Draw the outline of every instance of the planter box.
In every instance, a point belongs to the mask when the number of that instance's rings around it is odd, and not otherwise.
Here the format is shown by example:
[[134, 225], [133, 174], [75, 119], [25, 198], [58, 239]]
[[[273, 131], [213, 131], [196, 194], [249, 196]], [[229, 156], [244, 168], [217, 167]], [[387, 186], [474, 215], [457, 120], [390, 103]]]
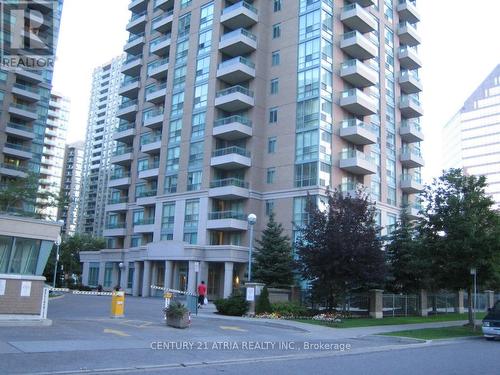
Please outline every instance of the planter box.
[[170, 326], [176, 328], [184, 329], [189, 327], [190, 321], [188, 312], [181, 317], [180, 318], [173, 316], [169, 316], [167, 313], [167, 326]]

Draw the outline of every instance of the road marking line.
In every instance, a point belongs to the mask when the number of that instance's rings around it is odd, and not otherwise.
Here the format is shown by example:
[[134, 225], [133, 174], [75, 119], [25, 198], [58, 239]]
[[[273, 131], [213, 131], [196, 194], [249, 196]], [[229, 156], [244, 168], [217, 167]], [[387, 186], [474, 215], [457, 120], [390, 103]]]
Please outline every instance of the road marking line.
[[220, 326], [221, 329], [226, 330], [230, 330], [242, 332], [248, 332], [248, 331], [239, 327], [235, 326]]
[[122, 337], [126, 337], [130, 336], [130, 335], [124, 332], [119, 330], [115, 330], [106, 328], [103, 332], [105, 333], [117, 335]]

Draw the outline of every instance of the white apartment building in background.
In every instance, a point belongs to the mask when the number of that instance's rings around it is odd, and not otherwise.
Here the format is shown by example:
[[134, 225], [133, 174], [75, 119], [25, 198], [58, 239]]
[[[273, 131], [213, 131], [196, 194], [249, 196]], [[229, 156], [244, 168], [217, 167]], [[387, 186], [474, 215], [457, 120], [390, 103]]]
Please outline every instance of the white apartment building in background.
[[107, 184], [110, 177], [111, 167], [110, 160], [116, 144], [113, 138], [114, 132], [118, 126], [120, 120], [116, 116], [120, 101], [119, 90], [123, 79], [121, 69], [124, 58], [120, 56], [97, 68], [93, 71], [91, 94], [84, 150], [83, 173], [81, 190], [77, 231], [101, 237], [103, 233], [105, 214], [105, 206], [107, 202], [108, 194]]
[[496, 201], [496, 207], [500, 207], [500, 64], [494, 69], [464, 103], [462, 107], [442, 129], [442, 150], [443, 169], [456, 168], [463, 168], [467, 174], [486, 176], [488, 185], [486, 191]]

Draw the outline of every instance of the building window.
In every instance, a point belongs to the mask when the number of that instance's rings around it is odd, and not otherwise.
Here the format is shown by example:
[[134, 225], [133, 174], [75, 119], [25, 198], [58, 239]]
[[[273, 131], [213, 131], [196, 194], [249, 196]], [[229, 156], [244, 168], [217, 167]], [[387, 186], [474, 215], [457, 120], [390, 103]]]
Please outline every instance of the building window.
[[179, 168], [180, 148], [179, 146], [175, 147], [172, 147], [167, 150], [167, 172], [177, 171]]
[[199, 109], [204, 108], [207, 106], [208, 94], [208, 84], [203, 84], [205, 85], [196, 86], [195, 89], [193, 108], [195, 109]]
[[265, 212], [267, 216], [270, 216], [274, 210], [274, 200], [267, 200], [265, 203]]
[[308, 163], [296, 165], [295, 170], [295, 187], [299, 187], [312, 186], [317, 185], [318, 175], [318, 165], [317, 161], [312, 163]]
[[178, 176], [176, 175], [165, 176], [164, 191], [165, 194], [170, 193], [176, 193], [177, 191], [177, 184]]
[[273, 154], [276, 153], [276, 149], [277, 139], [276, 137], [271, 137], [269, 138], [268, 139], [268, 152], [269, 154]]
[[178, 93], [173, 95], [172, 97], [172, 101], [171, 116], [179, 116], [179, 117], [183, 115], [184, 96], [184, 92], [180, 92]]
[[271, 80], [270, 90], [270, 94], [273, 95], [274, 95], [278, 94], [279, 90], [279, 79], [277, 78]]
[[141, 245], [141, 236], [133, 236], [131, 239], [131, 248], [138, 247]]
[[390, 235], [395, 229], [397, 221], [397, 219], [396, 215], [392, 214], [387, 214], [387, 235]]
[[276, 66], [280, 65], [280, 52], [279, 50], [277, 51], [272, 52], [272, 66]]
[[192, 129], [191, 138], [192, 140], [197, 139], [198, 139], [204, 136], [205, 126], [205, 122], [206, 112], [202, 112], [194, 114], [193, 113], [192, 120]]
[[173, 236], [175, 217], [175, 202], [169, 202], [163, 204], [162, 220], [161, 233], [161, 240], [172, 240]]
[[178, 119], [170, 122], [168, 141], [168, 146], [173, 146], [180, 143], [181, 139], [182, 123], [182, 119]]
[[210, 55], [203, 58], [198, 59], [197, 63], [196, 72], [196, 82], [206, 81], [209, 77], [210, 63]]
[[[174, 70], [173, 90], [175, 91], [184, 89], [186, 77], [186, 65], [182, 65]], [[184, 93], [182, 90], [182, 95], [184, 95]]]
[[194, 172], [189, 172], [187, 178], [187, 190], [190, 191], [196, 191], [201, 189], [202, 181], [202, 171], [196, 171]]
[[200, 33], [199, 37], [198, 46], [198, 56], [200, 56], [209, 53], [211, 49], [212, 35], [212, 31], [211, 29]]
[[114, 263], [107, 262], [105, 264], [104, 283], [103, 287], [111, 287], [112, 285], [113, 264]]
[[133, 286], [133, 282], [135, 265], [134, 262], [129, 262], [128, 265], [128, 271], [127, 284], [127, 288], [131, 289]]
[[281, 11], [282, 4], [282, 0], [273, 0], [273, 11], [276, 12]]
[[269, 111], [269, 123], [277, 123], [278, 119], [278, 108], [274, 107], [276, 108], [271, 108]]
[[193, 200], [186, 200], [184, 223], [184, 242], [191, 244], [197, 244], [197, 233], [199, 217], [199, 199]]
[[202, 167], [204, 152], [204, 141], [200, 141], [198, 142], [192, 143], [190, 147], [189, 160], [189, 168], [200, 168]]
[[272, 167], [267, 169], [267, 173], [266, 180], [267, 184], [274, 184], [276, 176], [276, 168]]
[[181, 0], [181, 9], [185, 8], [189, 6], [191, 4], [192, 0]]
[[92, 286], [94, 287], [98, 285], [99, 268], [100, 264], [97, 262], [93, 262], [89, 264], [89, 271], [88, 282], [88, 286]]
[[303, 227], [308, 224], [307, 202], [308, 197], [295, 197], [293, 201], [293, 224], [299, 227]]
[[200, 30], [202, 30], [212, 25], [213, 24], [214, 4], [213, 2], [206, 5], [205, 5], [201, 8], [200, 17]]
[[273, 39], [275, 39], [280, 38], [281, 34], [281, 23], [280, 25], [279, 23], [272, 26], [272, 33]]

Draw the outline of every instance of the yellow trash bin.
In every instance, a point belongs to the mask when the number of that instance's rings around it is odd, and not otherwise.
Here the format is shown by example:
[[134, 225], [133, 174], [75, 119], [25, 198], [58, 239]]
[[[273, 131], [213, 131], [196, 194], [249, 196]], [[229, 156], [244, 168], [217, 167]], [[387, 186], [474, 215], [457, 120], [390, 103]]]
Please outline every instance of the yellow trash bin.
[[125, 296], [125, 292], [121, 291], [115, 291], [112, 293], [111, 312], [111, 317], [114, 318], [119, 318], [124, 317], [124, 308]]

